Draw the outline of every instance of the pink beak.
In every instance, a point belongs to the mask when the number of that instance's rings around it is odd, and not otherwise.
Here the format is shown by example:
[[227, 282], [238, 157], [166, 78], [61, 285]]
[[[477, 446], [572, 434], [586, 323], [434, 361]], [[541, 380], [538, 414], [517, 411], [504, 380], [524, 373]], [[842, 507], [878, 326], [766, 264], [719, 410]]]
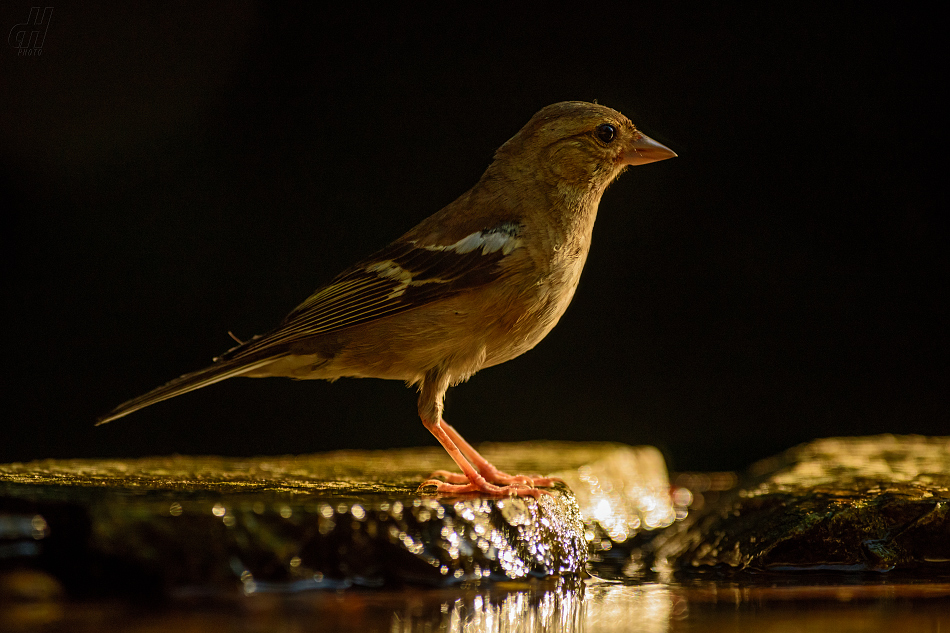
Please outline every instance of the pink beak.
[[620, 165], [627, 165], [636, 166], [663, 160], [677, 156], [677, 154], [667, 147], [645, 135], [641, 134], [637, 139], [628, 145], [628, 147], [620, 157]]

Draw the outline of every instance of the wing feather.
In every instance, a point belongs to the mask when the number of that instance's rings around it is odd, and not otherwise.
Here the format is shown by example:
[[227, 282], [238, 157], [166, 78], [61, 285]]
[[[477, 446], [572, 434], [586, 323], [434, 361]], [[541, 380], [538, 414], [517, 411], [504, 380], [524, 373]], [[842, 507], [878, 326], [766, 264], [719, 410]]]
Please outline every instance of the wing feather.
[[505, 273], [504, 259], [521, 247], [520, 226], [508, 222], [496, 227], [478, 232], [449, 245], [420, 245], [411, 241], [394, 243], [349, 268], [297, 306], [277, 329], [246, 342], [223, 355], [222, 359], [239, 358], [266, 348], [286, 346], [313, 336], [339, 330], [397, 314], [452, 297], [495, 280]]

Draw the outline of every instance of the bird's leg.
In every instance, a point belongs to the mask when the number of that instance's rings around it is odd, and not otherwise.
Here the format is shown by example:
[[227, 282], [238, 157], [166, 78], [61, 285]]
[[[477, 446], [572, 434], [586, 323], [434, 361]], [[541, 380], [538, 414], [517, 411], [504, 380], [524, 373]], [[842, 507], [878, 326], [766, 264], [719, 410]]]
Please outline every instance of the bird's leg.
[[[431, 479], [423, 483], [423, 486], [435, 483], [439, 486], [439, 491], [462, 492], [469, 492], [482, 491], [497, 494], [502, 492], [501, 488], [489, 483], [474, 469], [438, 422], [432, 423], [424, 421], [425, 426], [436, 438], [463, 472], [465, 484], [447, 483]], [[445, 471], [438, 471], [434, 474], [444, 475]], [[451, 486], [446, 490], [442, 490], [442, 486]]]
[[[499, 470], [475, 449], [450, 425], [443, 418], [441, 425], [448, 436], [468, 460], [489, 483], [509, 485], [514, 484], [526, 485], [534, 487], [547, 487], [562, 481], [557, 478], [542, 477], [538, 475], [527, 476], [523, 475], [511, 475]], [[441, 470], [440, 474], [451, 474]]]
[[[432, 370], [427, 374], [420, 390], [419, 413], [425, 426], [435, 437], [462, 471], [462, 477], [445, 471], [437, 471], [433, 476], [447, 476], [447, 482], [429, 478], [421, 486], [435, 486], [436, 492], [454, 494], [478, 493], [496, 496], [520, 495], [538, 497], [542, 492], [521, 481], [512, 481], [501, 487], [490, 482], [475, 469], [443, 426], [442, 415], [444, 395], [449, 383], [447, 376], [436, 370]], [[447, 428], [462, 441], [466, 451], [470, 451], [482, 462], [490, 466], [468, 443], [461, 439], [457, 432], [446, 424]]]
[[431, 423], [424, 420], [424, 424], [446, 450], [463, 472], [463, 477], [444, 471], [437, 471], [432, 475], [437, 476], [450, 475], [452, 480], [466, 483], [452, 483], [435, 479], [429, 479], [420, 486], [435, 486], [436, 492], [446, 494], [466, 494], [477, 493], [495, 496], [531, 496], [538, 499], [544, 492], [513, 478], [511, 482], [501, 486], [491, 483], [478, 473], [466, 459], [462, 452], [452, 440], [440, 422]]

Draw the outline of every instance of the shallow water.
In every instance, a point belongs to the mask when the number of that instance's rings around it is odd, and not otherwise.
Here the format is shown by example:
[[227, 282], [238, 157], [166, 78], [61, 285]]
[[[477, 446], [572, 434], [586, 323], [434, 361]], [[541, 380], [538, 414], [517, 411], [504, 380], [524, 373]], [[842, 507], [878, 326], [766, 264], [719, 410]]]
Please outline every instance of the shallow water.
[[274, 631], [405, 632], [594, 632], [635, 631], [644, 633], [757, 631], [781, 633], [806, 632], [950, 632], [950, 579], [889, 578], [879, 574], [870, 576], [806, 576], [793, 581], [787, 578], [695, 579], [684, 582], [610, 582], [592, 578], [585, 581], [558, 579], [520, 583], [497, 583], [445, 589], [352, 590], [212, 595], [183, 591], [167, 602], [155, 604], [123, 601], [75, 602], [40, 600], [0, 607], [0, 630], [70, 632], [130, 631], [135, 632], [173, 631], [177, 633], [215, 631], [270, 632]]

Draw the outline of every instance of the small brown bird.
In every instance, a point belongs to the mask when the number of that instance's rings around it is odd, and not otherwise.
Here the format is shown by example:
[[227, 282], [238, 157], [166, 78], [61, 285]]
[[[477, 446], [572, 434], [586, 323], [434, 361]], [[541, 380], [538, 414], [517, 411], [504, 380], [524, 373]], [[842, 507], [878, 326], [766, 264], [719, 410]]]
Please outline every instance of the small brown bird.
[[428, 482], [440, 492], [538, 496], [537, 486], [550, 486], [552, 479], [509, 475], [496, 469], [442, 419], [444, 395], [449, 387], [466, 380], [477, 371], [514, 358], [534, 347], [557, 323], [573, 297], [589, 248], [597, 209], [604, 190], [624, 169], [677, 156], [669, 149], [644, 135], [623, 114], [602, 105], [583, 102], [560, 102], [542, 109], [513, 137], [498, 149], [492, 162], [474, 187], [383, 249], [353, 265], [296, 307], [277, 328], [232, 348], [209, 367], [181, 377], [121, 405], [97, 421], [100, 425], [158, 402], [235, 376], [333, 380], [343, 377], [368, 377], [401, 380], [419, 389], [418, 411], [424, 425], [439, 441], [462, 471], [461, 475], [438, 470]]

